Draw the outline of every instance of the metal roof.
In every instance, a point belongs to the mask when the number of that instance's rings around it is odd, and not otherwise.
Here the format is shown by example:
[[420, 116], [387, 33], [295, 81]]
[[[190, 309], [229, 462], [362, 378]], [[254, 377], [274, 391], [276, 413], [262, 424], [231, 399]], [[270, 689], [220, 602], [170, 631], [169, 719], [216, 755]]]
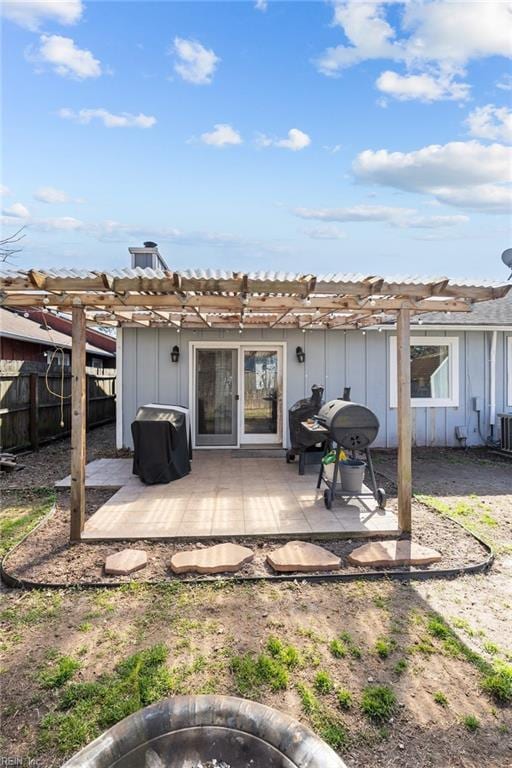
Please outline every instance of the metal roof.
[[330, 273], [318, 275], [276, 271], [242, 272], [210, 269], [184, 270], [180, 271], [136, 267], [109, 271], [72, 269], [24, 270], [7, 269], [0, 273], [0, 304], [13, 307], [44, 306], [67, 310], [77, 304], [86, 308], [89, 321], [106, 325], [133, 323], [141, 325], [169, 325], [180, 328], [215, 327], [245, 328], [251, 326], [314, 328], [357, 327], [382, 323], [384, 316], [408, 308], [414, 315], [429, 312], [469, 312], [472, 303], [503, 297], [511, 286], [494, 281], [454, 280], [442, 276], [422, 277], [417, 275], [383, 276], [359, 273]]
[[[70, 336], [50, 328], [45, 328], [35, 321], [25, 317], [21, 314], [0, 308], [0, 337], [5, 337], [32, 343], [37, 343], [54, 347], [61, 347], [67, 349], [71, 349], [72, 345]], [[97, 355], [112, 358], [113, 354], [97, 347], [87, 342], [86, 351]]]

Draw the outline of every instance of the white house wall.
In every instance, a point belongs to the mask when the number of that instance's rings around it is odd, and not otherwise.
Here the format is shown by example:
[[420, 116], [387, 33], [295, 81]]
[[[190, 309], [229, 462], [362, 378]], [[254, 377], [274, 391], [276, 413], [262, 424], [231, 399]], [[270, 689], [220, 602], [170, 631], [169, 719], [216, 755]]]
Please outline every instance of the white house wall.
[[[309, 396], [313, 383], [324, 386], [326, 399], [342, 396], [344, 387], [350, 386], [352, 400], [366, 404], [378, 415], [381, 427], [376, 446], [393, 448], [397, 443], [396, 409], [390, 408], [389, 339], [392, 331], [313, 331], [249, 330], [240, 335], [237, 331], [185, 331], [179, 334], [172, 328], [124, 327], [122, 335], [122, 433], [124, 447], [132, 447], [131, 426], [138, 407], [149, 402], [172, 403], [189, 406], [189, 341], [231, 341], [235, 344], [262, 341], [287, 341], [287, 399], [288, 407], [300, 398]], [[456, 446], [455, 426], [467, 426], [470, 445], [481, 443], [477, 426], [477, 414], [473, 411], [472, 398], [477, 395], [482, 400], [481, 431], [485, 438], [488, 433], [489, 398], [489, 363], [491, 331], [429, 331], [413, 327], [414, 336], [446, 336], [459, 338], [459, 407], [412, 408], [413, 442], [419, 446]], [[507, 339], [512, 333], [498, 331], [496, 385], [496, 412], [511, 412], [507, 405]], [[181, 350], [178, 364], [171, 362], [170, 351], [176, 343]], [[302, 346], [306, 355], [305, 364], [297, 363], [296, 346]]]

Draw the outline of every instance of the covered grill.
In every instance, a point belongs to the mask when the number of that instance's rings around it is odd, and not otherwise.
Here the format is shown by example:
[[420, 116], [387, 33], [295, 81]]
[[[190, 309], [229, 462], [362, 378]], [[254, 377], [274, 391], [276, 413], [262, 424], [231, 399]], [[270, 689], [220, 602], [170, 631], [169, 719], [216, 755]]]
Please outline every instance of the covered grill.
[[[297, 454], [299, 457], [299, 474], [303, 475], [305, 470], [306, 456], [306, 452], [321, 451], [323, 447], [324, 436], [316, 434], [314, 434], [303, 426], [302, 422], [312, 418], [317, 414], [322, 404], [322, 398], [324, 390], [322, 386], [317, 385], [313, 385], [311, 389], [312, 393], [311, 397], [298, 400], [289, 410], [288, 414], [289, 418], [289, 428], [291, 448], [286, 452], [286, 461], [289, 463], [294, 460]], [[323, 445], [317, 449], [319, 443]]]
[[373, 443], [377, 436], [379, 429], [379, 422], [376, 415], [365, 406], [339, 399], [335, 399], [326, 403], [319, 409], [317, 421], [329, 431], [329, 438], [343, 448], [350, 450], [363, 450]]
[[[341, 485], [340, 496], [357, 497], [373, 496], [381, 508], [385, 508], [386, 496], [384, 489], [377, 487], [369, 446], [376, 440], [379, 429], [378, 417], [366, 406], [343, 399], [336, 399], [327, 402], [320, 409], [316, 418], [319, 425], [325, 430], [326, 440], [326, 455], [330, 447], [334, 448], [332, 462], [328, 465], [323, 460], [318, 479], [317, 488], [320, 488], [323, 480], [327, 487], [323, 494], [326, 507], [330, 509], [337, 492], [337, 486], [340, 481], [340, 464], [346, 477], [346, 467], [360, 466], [361, 473], [357, 490], [353, 490], [348, 479], [345, 486], [345, 477]], [[364, 475], [365, 463], [355, 458], [358, 451], [364, 452], [366, 459], [366, 466], [370, 476], [371, 490], [360, 485]], [[340, 456], [340, 448], [350, 452], [352, 459], [342, 462]]]
[[149, 484], [167, 483], [185, 476], [190, 472], [189, 447], [189, 439], [187, 427], [187, 415], [184, 408], [163, 405], [151, 404], [138, 409], [136, 417], [131, 426], [134, 445], [133, 473], [138, 475], [142, 482]]

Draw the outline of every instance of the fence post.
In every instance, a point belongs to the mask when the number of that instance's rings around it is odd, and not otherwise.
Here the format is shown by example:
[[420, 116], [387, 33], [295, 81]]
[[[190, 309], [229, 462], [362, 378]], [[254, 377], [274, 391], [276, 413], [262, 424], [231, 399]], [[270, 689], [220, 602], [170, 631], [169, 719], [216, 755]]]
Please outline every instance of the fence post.
[[29, 415], [30, 443], [33, 451], [39, 451], [38, 419], [39, 415], [39, 404], [38, 373], [31, 373], [29, 390], [30, 394], [29, 405]]

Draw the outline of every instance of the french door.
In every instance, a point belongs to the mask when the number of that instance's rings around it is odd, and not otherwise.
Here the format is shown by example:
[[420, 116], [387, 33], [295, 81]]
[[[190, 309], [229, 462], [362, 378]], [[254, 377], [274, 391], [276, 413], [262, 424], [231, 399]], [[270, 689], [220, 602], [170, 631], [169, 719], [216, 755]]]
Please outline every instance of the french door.
[[241, 347], [242, 386], [241, 409], [240, 427], [240, 443], [281, 443], [282, 430], [281, 425], [282, 411], [280, 349], [245, 347]]
[[197, 348], [196, 352], [195, 367], [195, 445], [200, 446], [226, 445], [238, 445], [238, 407], [238, 350], [234, 348]]
[[240, 444], [270, 444], [281, 443], [283, 430], [283, 398], [282, 347], [255, 344], [219, 345], [212, 344], [195, 346], [193, 358], [194, 365], [193, 380], [194, 419], [195, 445], [199, 447], [206, 446], [236, 446]]

